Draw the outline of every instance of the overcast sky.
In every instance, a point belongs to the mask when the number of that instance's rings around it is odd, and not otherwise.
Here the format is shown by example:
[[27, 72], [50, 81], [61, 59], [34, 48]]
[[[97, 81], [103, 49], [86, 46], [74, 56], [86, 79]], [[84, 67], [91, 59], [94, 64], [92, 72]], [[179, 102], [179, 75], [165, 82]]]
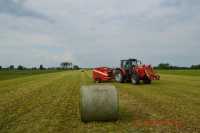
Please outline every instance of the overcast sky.
[[58, 66], [63, 61], [71, 61], [83, 67], [104, 66], [118, 66], [120, 59], [125, 59], [131, 57], [140, 59], [145, 63], [156, 65], [161, 62], [168, 62], [174, 65], [186, 66], [192, 64], [200, 64], [200, 0], [56, 0], [0, 0], [0, 65], [5, 66], [12, 64], [16, 65], [35, 66], [42, 64], [46, 66]]

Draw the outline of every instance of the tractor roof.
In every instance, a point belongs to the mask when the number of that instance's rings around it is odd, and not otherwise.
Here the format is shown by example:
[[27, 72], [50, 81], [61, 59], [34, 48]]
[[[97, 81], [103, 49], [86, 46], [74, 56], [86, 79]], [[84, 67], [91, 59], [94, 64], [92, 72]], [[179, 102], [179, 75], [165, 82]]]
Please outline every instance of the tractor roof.
[[122, 61], [139, 61], [137, 59], [133, 59], [129, 58], [131, 59], [121, 60]]

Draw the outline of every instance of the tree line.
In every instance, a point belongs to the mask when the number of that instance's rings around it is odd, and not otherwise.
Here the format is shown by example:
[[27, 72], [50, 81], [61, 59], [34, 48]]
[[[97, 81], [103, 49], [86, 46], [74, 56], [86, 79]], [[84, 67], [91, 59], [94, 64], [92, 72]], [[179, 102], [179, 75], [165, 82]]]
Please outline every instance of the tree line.
[[171, 70], [175, 69], [173, 70], [184, 69], [200, 69], [200, 64], [194, 65], [189, 66], [189, 67], [175, 66], [168, 63], [160, 63], [159, 65], [154, 67], [156, 69], [170, 69], [168, 70], [173, 69]]
[[[10, 65], [9, 67], [4, 68], [1, 66], [0, 65], [0, 70], [78, 70], [81, 68], [77, 65], [72, 64], [74, 63], [68, 62], [62, 62], [59, 67], [46, 67], [42, 65], [40, 65], [37, 67], [28, 68], [24, 66], [20, 65], [19, 64], [16, 68], [14, 65]], [[159, 65], [154, 67], [156, 69], [165, 69], [172, 70], [187, 69], [200, 69], [200, 64], [194, 65], [192, 65], [188, 67], [176, 66], [172, 65], [169, 63], [160, 63]]]
[[72, 64], [74, 63], [68, 62], [63, 62], [59, 65], [61, 66], [55, 67], [46, 67], [43, 65], [42, 64], [37, 67], [29, 67], [29, 68], [22, 65], [14, 66], [16, 65], [11, 65], [7, 67], [4, 67], [0, 66], [0, 70], [78, 70], [81, 68], [77, 65]]

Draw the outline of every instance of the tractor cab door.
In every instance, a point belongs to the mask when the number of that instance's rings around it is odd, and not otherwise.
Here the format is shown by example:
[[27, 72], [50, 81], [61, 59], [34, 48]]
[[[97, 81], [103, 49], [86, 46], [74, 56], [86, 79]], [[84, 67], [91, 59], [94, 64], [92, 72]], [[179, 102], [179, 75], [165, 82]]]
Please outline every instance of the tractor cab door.
[[121, 68], [125, 69], [126, 70], [130, 68], [131, 66], [129, 62], [125, 60], [124, 59], [121, 63]]

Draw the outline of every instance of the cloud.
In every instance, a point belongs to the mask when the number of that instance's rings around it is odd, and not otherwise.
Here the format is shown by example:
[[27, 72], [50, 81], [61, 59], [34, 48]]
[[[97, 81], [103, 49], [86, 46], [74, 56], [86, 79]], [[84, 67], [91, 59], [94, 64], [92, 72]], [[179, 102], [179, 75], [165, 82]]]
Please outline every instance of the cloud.
[[[200, 2], [196, 0], [150, 0], [146, 1], [136, 0], [128, 0], [124, 1], [118, 0], [99, 0], [95, 1], [89, 0], [82, 1], [64, 0], [54, 1], [44, 0], [42, 1], [28, 0], [24, 3], [14, 2], [20, 5], [18, 9], [25, 9], [34, 13], [45, 14], [56, 21], [52, 24], [47, 21], [41, 21], [40, 17], [34, 16], [30, 14], [17, 15], [12, 10], [12, 16], [10, 11], [6, 13], [0, 14], [0, 42], [1, 64], [25, 63], [27, 65], [37, 64], [43, 62], [49, 66], [57, 64], [63, 60], [70, 60], [84, 67], [101, 66], [115, 66], [119, 65], [119, 60], [132, 57], [141, 59], [146, 63], [155, 65], [161, 62], [169, 62], [175, 65], [182, 65], [199, 64], [198, 60], [200, 56], [198, 49], [200, 49], [199, 41], [200, 27], [199, 28], [200, 18], [199, 14], [200, 10]], [[9, 9], [11, 4], [5, 4], [6, 9]], [[20, 59], [20, 53], [23, 53], [23, 60]], [[6, 61], [5, 57], [10, 59]]]
[[27, 17], [31, 17], [43, 20], [52, 21], [50, 18], [43, 14], [30, 9], [26, 7], [25, 7], [23, 3], [26, 1], [24, 0], [1, 0], [0, 3], [0, 13], [5, 14], [14, 15], [12, 16]]

